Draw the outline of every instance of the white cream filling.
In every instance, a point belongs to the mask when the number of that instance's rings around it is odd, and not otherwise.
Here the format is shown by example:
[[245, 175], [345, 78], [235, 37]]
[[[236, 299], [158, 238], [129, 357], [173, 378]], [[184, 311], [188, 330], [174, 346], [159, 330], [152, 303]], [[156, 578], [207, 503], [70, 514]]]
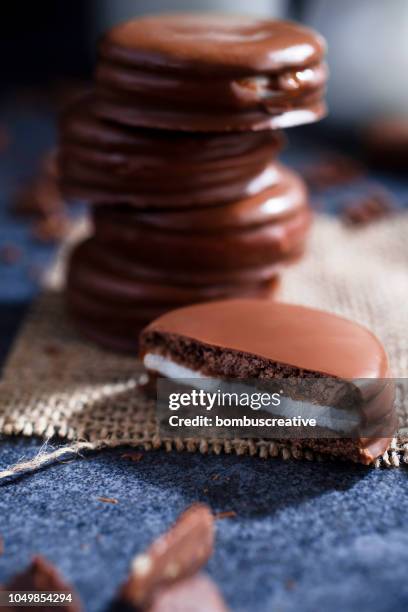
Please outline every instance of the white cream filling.
[[[318, 405], [308, 402], [295, 400], [281, 395], [280, 405], [275, 407], [267, 407], [263, 409], [277, 417], [288, 418], [301, 417], [305, 419], [316, 419], [317, 425], [343, 434], [351, 431], [361, 422], [357, 410], [347, 411], [329, 406]], [[148, 352], [144, 357], [144, 365], [147, 369], [172, 380], [178, 381], [182, 384], [184, 380], [191, 387], [201, 389], [203, 384], [198, 381], [206, 380], [205, 392], [215, 392], [219, 390], [223, 393], [246, 393], [250, 394], [256, 392], [252, 386], [236, 381], [227, 381], [207, 376], [199, 372], [179, 364], [164, 356]]]

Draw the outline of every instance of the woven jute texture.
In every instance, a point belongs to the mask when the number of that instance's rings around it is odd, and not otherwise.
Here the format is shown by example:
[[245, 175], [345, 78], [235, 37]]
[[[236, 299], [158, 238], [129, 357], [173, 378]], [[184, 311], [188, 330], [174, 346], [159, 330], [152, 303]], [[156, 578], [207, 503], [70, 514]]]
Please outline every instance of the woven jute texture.
[[[168, 450], [247, 454], [271, 457], [315, 459], [311, 451], [295, 451], [287, 441], [283, 444], [269, 440], [162, 439], [156, 425], [154, 403], [146, 400], [139, 388], [145, 372], [135, 357], [125, 357], [103, 350], [84, 340], [78, 335], [65, 314], [61, 287], [66, 249], [86, 232], [86, 228], [80, 226], [62, 249], [57, 263], [47, 279], [47, 288], [35, 305], [21, 330], [5, 368], [0, 386], [0, 432], [7, 435], [37, 435], [49, 439], [56, 436], [67, 440], [67, 445], [0, 474], [4, 477], [26, 469], [33, 469], [66, 453], [122, 445], [141, 446], [147, 450], [162, 447]], [[313, 306], [346, 316], [371, 328], [385, 344], [395, 378], [408, 377], [408, 214], [405, 213], [358, 229], [345, 228], [337, 219], [321, 215], [316, 218], [307, 254], [303, 260], [286, 271], [277, 297], [283, 301]], [[408, 446], [405, 442], [404, 428], [408, 428], [408, 408], [406, 398], [400, 395], [397, 401], [401, 430], [388, 451], [376, 465], [395, 466], [408, 462]]]

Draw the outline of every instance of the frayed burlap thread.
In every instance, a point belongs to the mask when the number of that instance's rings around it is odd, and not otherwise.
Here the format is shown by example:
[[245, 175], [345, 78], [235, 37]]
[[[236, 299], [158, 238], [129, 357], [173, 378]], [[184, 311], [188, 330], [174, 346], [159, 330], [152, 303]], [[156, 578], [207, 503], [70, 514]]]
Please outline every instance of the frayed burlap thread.
[[[5, 368], [0, 386], [0, 433], [11, 435], [40, 436], [46, 440], [59, 438], [68, 444], [57, 448], [42, 448], [39, 455], [1, 472], [0, 478], [7, 478], [86, 451], [128, 445], [136, 447], [207, 453], [229, 453], [301, 459], [323, 459], [311, 451], [292, 448], [290, 441], [283, 443], [271, 440], [225, 439], [164, 439], [159, 433], [155, 417], [154, 403], [146, 399], [139, 386], [145, 374], [136, 357], [119, 355], [99, 348], [78, 335], [65, 313], [61, 286], [66, 252], [70, 244], [86, 233], [86, 227], [80, 226], [62, 249], [57, 262], [47, 279], [47, 287], [33, 308], [21, 330]], [[408, 214], [404, 214], [358, 229], [345, 228], [336, 218], [317, 216], [306, 258], [286, 271], [278, 296], [280, 300], [313, 306], [346, 316], [371, 328], [386, 345], [394, 376], [400, 378], [408, 377], [408, 242]], [[408, 462], [408, 415], [407, 398], [400, 394], [397, 405], [399, 414], [400, 433], [377, 465], [396, 466]]]

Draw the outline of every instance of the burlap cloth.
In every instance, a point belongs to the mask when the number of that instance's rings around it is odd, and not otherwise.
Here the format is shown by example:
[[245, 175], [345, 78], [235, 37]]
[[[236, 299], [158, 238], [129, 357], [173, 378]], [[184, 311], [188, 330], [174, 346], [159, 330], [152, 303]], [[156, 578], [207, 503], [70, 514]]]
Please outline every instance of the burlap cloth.
[[[55, 436], [66, 439], [68, 445], [40, 454], [31, 461], [25, 462], [1, 473], [0, 479], [26, 469], [34, 469], [67, 453], [123, 445], [140, 446], [148, 450], [158, 448], [218, 453], [222, 452], [288, 458], [315, 458], [311, 451], [295, 451], [288, 441], [284, 444], [269, 440], [163, 439], [157, 429], [153, 403], [145, 400], [138, 387], [144, 369], [135, 358], [121, 356], [98, 348], [79, 337], [65, 316], [61, 291], [65, 254], [71, 243], [88, 231], [83, 225], [77, 228], [61, 250], [57, 263], [46, 279], [46, 289], [31, 311], [17, 339], [5, 368], [0, 386], [0, 432], [7, 435], [20, 434], [27, 436], [37, 435], [49, 439]], [[343, 315], [368, 326], [377, 334], [386, 346], [395, 377], [408, 377], [408, 213], [404, 213], [359, 229], [345, 228], [338, 219], [321, 215], [316, 218], [306, 258], [285, 273], [279, 292], [279, 299], [317, 307]], [[376, 465], [397, 466], [408, 461], [408, 445], [405, 440], [403, 428], [408, 427], [408, 407], [404, 397], [398, 397], [398, 407], [401, 430], [388, 451]]]

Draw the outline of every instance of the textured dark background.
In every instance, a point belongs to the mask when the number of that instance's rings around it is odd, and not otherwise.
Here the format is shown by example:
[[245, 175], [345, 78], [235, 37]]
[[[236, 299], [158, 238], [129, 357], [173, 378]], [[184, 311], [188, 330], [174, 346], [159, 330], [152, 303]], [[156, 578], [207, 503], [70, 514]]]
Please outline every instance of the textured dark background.
[[[323, 610], [377, 612], [408, 609], [408, 583], [405, 576], [408, 562], [408, 536], [406, 526], [408, 506], [407, 469], [377, 470], [347, 464], [298, 462], [227, 456], [220, 457], [158, 452], [145, 453], [141, 462], [133, 463], [121, 457], [123, 449], [88, 456], [54, 466], [0, 485], [0, 532], [6, 547], [0, 559], [0, 584], [27, 565], [32, 555], [39, 552], [55, 563], [79, 591], [89, 612], [106, 611], [118, 586], [126, 576], [131, 558], [167, 527], [185, 507], [197, 500], [207, 501], [215, 511], [236, 510], [237, 518], [218, 521], [216, 551], [208, 568], [234, 611], [310, 611]], [[7, 125], [11, 136], [10, 147], [0, 155], [0, 247], [12, 243], [20, 246], [22, 257], [13, 265], [0, 264], [0, 342], [2, 359], [27, 306], [38, 290], [31, 269], [45, 266], [55, 250], [34, 241], [28, 223], [14, 218], [9, 210], [13, 192], [37, 167], [40, 153], [54, 142], [53, 117], [48, 108], [29, 109], [26, 102], [3, 107], [0, 123]], [[0, 468], [6, 467], [24, 458], [31, 458], [40, 448], [41, 440], [0, 439]], [[402, 180], [372, 177], [368, 180], [385, 181], [401, 205], [408, 201], [408, 184]], [[310, 127], [305, 131], [307, 146], [294, 142], [288, 160], [297, 164], [310, 157]], [[344, 199], [344, 189], [327, 192], [324, 199], [328, 208], [336, 211]], [[97, 496], [118, 498], [117, 506], [99, 502]], [[347, 193], [364, 190], [365, 181], [347, 188]]]

